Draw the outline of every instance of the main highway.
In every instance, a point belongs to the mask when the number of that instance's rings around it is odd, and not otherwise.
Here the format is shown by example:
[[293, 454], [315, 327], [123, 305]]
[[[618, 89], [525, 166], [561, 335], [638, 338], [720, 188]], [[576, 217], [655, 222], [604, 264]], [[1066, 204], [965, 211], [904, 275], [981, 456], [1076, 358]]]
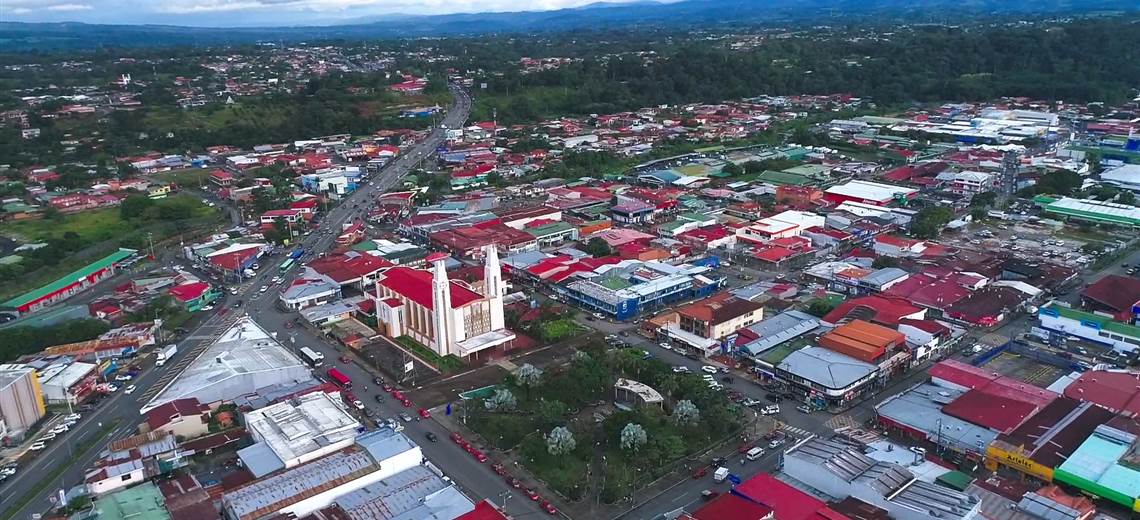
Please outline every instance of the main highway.
[[[275, 273], [267, 267], [256, 277], [240, 285], [238, 293], [227, 297], [228, 312], [215, 314], [206, 319], [180, 342], [180, 350], [173, 363], [163, 367], [147, 367], [131, 383], [137, 387], [134, 393], [126, 394], [121, 390], [107, 398], [69, 431], [61, 435], [20, 468], [17, 475], [0, 484], [0, 504], [9, 505], [29, 493], [46, 476], [66, 467], [35, 499], [11, 513], [11, 519], [30, 519], [55, 507], [58, 490], [71, 488], [83, 482], [85, 470], [91, 466], [107, 443], [134, 434], [142, 418], [139, 413], [141, 406], [178, 374], [235, 320], [241, 310], [250, 313], [266, 330], [277, 331], [280, 339], [288, 337], [324, 352], [329, 366], [340, 365], [357, 383], [356, 394], [384, 418], [405, 411], [416, 417], [416, 408], [406, 410], [389, 398], [379, 407], [374, 394], [384, 394], [371, 383], [371, 374], [359, 365], [337, 363], [338, 353], [327, 341], [302, 328], [286, 329], [284, 323], [293, 317], [274, 306], [274, 291], [262, 294], [258, 291]], [[322, 217], [322, 232], [314, 232], [299, 243], [309, 253], [325, 252], [331, 248], [342, 225], [363, 217], [376, 197], [397, 185], [409, 172], [431, 156], [446, 139], [447, 130], [460, 128], [466, 121], [471, 109], [471, 98], [464, 90], [452, 84], [453, 102], [439, 125], [419, 142], [401, 151], [398, 156]], [[538, 513], [538, 508], [528, 500], [509, 499], [505, 493], [508, 489], [503, 480], [492, 473], [487, 464], [480, 464], [448, 439], [448, 433], [432, 420], [409, 422], [405, 433], [422, 447], [424, 453], [474, 499], [490, 498], [501, 504], [507, 499], [508, 509], [517, 515]], [[424, 435], [433, 430], [440, 439], [437, 443], [428, 442]], [[238, 299], [250, 302], [242, 310], [231, 307]], [[94, 440], [98, 442], [81, 453], [75, 451]]]

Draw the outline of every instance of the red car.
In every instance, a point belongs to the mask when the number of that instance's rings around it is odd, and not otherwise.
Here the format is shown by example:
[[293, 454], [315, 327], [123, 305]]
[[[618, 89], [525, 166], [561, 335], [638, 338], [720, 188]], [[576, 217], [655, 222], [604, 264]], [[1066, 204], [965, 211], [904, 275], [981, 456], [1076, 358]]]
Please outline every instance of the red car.
[[745, 454], [755, 446], [751, 443], [743, 443], [739, 445], [738, 449], [738, 453]]
[[339, 361], [342, 363], [346, 363], [347, 364], [352, 362], [352, 360], [349, 356], [345, 355], [343, 355], [339, 357]]
[[412, 405], [411, 401], [405, 398], [406, 399], [401, 400], [401, 404], [406, 408], [410, 408]]
[[558, 510], [549, 502], [544, 502], [540, 505], [545, 511], [551, 515], [558, 515]]
[[431, 417], [430, 413], [427, 409], [423, 408], [418, 409], [418, 413], [422, 418], [426, 419]]
[[477, 459], [478, 462], [483, 463], [487, 461], [488, 460], [486, 456], [480, 451], [476, 450], [473, 452], [473, 456]]
[[381, 385], [384, 392], [391, 392], [395, 389], [394, 388], [393, 386], [387, 383], [384, 383]]
[[507, 476], [507, 471], [503, 465], [498, 463], [496, 463], [491, 465], [491, 469], [498, 475], [503, 476]]
[[450, 437], [455, 443], [460, 444], [465, 444], [465, 441], [461, 434], [457, 432], [451, 432]]
[[527, 497], [533, 501], [537, 501], [536, 502], [540, 500], [540, 496], [537, 492], [529, 488], [524, 491]]
[[708, 468], [703, 466], [693, 472], [692, 477], [694, 479], [698, 479], [702, 478], [708, 474]]
[[512, 487], [517, 489], [522, 487], [522, 484], [520, 480], [514, 477], [509, 475], [504, 475], [504, 479], [508, 485]]
[[391, 395], [397, 400], [404, 400], [405, 396], [400, 391], [396, 390], [392, 390]]

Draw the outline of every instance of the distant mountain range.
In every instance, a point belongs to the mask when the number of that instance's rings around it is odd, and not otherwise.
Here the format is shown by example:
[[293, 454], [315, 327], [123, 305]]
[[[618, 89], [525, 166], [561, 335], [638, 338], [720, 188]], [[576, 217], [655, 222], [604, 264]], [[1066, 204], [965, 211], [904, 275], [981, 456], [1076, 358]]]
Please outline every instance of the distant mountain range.
[[599, 30], [629, 28], [727, 27], [746, 25], [777, 25], [793, 23], [839, 24], [887, 18], [895, 21], [957, 23], [965, 17], [997, 15], [1001, 16], [1140, 12], [1140, 2], [1132, 0], [683, 0], [670, 3], [644, 2], [612, 4], [602, 3], [562, 10], [433, 15], [428, 16], [398, 15], [360, 19], [336, 25], [314, 26], [212, 28], [177, 26], [178, 18], [171, 18], [172, 25], [100, 25], [69, 22], [57, 23], [0, 22], [0, 50], [41, 50], [55, 48], [94, 48], [112, 46], [201, 45], [278, 41], [348, 40], [516, 33], [554, 32], [581, 29]]

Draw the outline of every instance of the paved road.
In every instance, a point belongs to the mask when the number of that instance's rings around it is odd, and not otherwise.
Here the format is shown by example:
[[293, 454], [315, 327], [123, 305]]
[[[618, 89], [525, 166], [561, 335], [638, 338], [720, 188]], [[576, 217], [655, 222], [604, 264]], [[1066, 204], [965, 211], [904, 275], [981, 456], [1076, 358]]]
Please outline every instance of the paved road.
[[[56, 439], [31, 462], [21, 469], [18, 477], [9, 479], [0, 486], [0, 504], [21, 497], [40, 481], [36, 476], [52, 472], [61, 464], [71, 464], [56, 482], [57, 487], [49, 490], [18, 512], [13, 518], [28, 519], [36, 512], [45, 512], [52, 508], [51, 498], [60, 486], [74, 487], [82, 482], [84, 470], [93, 462], [105, 443], [100, 444], [81, 457], [72, 452], [74, 444], [95, 434], [104, 422], [121, 421], [108, 439], [118, 439], [132, 434], [140, 421], [139, 408], [183, 369], [222, 331], [237, 317], [236, 311], [210, 317], [182, 343], [174, 365], [146, 369], [133, 383], [138, 387], [134, 394], [128, 396], [122, 392], [110, 397], [72, 429]], [[446, 128], [461, 128], [470, 112], [471, 102], [469, 94], [452, 85], [454, 102], [443, 119], [441, 127], [435, 129], [425, 139], [409, 148], [323, 217], [323, 229], [339, 230], [340, 226], [364, 215], [375, 196], [393, 187], [410, 171], [431, 155], [446, 138]], [[446, 433], [436, 445], [425, 442], [422, 430], [408, 432], [416, 441], [424, 443], [424, 452], [462, 485], [473, 485], [470, 489], [477, 498], [494, 497], [498, 486], [487, 485], [494, 481], [485, 477], [490, 469], [484, 468], [454, 445], [448, 447]], [[264, 293], [248, 309], [267, 329], [287, 333], [283, 322], [292, 317], [276, 311], [269, 293]], [[227, 296], [228, 304], [240, 298], [248, 301], [275, 273], [267, 267], [254, 279], [243, 284], [237, 295]], [[314, 233], [302, 240], [305, 251], [322, 252], [331, 248], [338, 232]], [[324, 342], [314, 338], [307, 338], [311, 345], [331, 350]], [[435, 422], [416, 423], [421, 429]], [[373, 399], [370, 394], [361, 398]], [[538, 510], [532, 506], [527, 512]], [[467, 457], [458, 457], [456, 451]]]

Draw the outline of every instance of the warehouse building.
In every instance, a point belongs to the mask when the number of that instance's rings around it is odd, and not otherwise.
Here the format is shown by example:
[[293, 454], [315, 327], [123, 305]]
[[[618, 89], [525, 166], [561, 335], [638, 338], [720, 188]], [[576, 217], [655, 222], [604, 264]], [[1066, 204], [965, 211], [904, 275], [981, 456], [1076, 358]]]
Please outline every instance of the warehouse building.
[[33, 425], [43, 417], [46, 411], [44, 399], [40, 385], [34, 369], [28, 365], [18, 364], [5, 364], [0, 366], [0, 420], [4, 425], [4, 438], [10, 437], [20, 439], [24, 431]]

